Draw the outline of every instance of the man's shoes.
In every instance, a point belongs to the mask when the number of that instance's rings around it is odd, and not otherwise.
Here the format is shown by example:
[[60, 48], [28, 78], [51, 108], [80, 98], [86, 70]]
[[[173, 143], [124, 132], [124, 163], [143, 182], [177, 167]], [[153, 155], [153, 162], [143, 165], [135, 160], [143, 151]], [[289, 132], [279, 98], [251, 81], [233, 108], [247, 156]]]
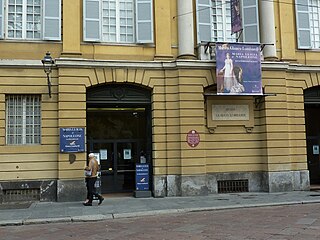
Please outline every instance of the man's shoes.
[[99, 198], [99, 201], [98, 205], [102, 205], [100, 204], [102, 203], [104, 199], [101, 195]]
[[85, 206], [92, 206], [92, 203], [86, 202], [82, 204]]

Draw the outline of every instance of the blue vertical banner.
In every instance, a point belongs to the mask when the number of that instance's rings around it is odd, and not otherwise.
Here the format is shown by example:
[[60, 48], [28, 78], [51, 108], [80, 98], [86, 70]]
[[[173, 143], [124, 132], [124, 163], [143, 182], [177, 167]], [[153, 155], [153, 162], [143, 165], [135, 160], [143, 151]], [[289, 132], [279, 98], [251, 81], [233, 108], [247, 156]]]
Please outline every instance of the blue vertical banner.
[[240, 4], [240, 0], [232, 0], [230, 1], [231, 17], [231, 21], [232, 33], [236, 33], [242, 30], [242, 22], [241, 13]]
[[136, 164], [136, 190], [139, 191], [148, 191], [149, 189], [149, 165], [147, 164]]
[[230, 43], [216, 43], [216, 66], [217, 88], [217, 94], [226, 95], [262, 95], [261, 63], [260, 48], [260, 44], [252, 44]]

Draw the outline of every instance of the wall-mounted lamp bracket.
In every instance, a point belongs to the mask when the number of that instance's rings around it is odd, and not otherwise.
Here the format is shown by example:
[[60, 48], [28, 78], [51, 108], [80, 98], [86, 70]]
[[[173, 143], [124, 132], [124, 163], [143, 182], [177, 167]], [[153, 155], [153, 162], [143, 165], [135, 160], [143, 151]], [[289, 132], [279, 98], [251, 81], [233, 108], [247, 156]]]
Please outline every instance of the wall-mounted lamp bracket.
[[44, 73], [45, 71], [47, 78], [48, 92], [50, 99], [51, 97], [51, 82], [50, 75], [52, 71], [52, 68], [55, 62], [52, 58], [50, 52], [47, 52], [43, 59], [41, 61], [43, 65]]

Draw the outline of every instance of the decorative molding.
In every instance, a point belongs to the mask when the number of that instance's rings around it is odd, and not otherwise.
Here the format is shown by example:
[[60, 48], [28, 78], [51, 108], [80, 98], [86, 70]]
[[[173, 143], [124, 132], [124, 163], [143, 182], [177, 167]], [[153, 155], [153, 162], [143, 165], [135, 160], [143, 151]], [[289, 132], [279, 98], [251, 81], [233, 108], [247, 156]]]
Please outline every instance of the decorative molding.
[[[169, 61], [137, 61], [115, 60], [97, 60], [78, 58], [69, 58], [61, 57], [55, 59], [55, 66], [59, 68], [93, 68], [91, 67], [101, 68], [105, 67], [112, 68], [131, 68], [154, 69], [161, 69], [165, 68], [172, 69], [178, 68], [193, 69], [206, 69], [211, 70], [216, 67], [215, 61], [209, 60], [204, 61], [202, 60], [184, 59], [180, 59]], [[261, 63], [262, 70], [266, 70], [296, 72], [320, 72], [320, 65], [306, 65], [294, 63], [284, 62], [277, 62], [265, 61]], [[37, 60], [9, 59], [0, 59], [0, 67], [10, 67], [33, 68], [42, 68], [41, 59]]]

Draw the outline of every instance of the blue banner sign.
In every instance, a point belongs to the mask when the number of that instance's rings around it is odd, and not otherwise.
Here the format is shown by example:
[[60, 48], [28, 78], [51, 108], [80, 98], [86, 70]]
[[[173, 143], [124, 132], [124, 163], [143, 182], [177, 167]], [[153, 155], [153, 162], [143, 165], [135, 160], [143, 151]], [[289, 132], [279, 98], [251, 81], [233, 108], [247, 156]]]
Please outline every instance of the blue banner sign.
[[65, 153], [80, 152], [84, 152], [85, 150], [85, 135], [84, 128], [60, 128], [60, 152]]
[[148, 191], [149, 189], [149, 165], [147, 164], [136, 164], [136, 190], [139, 191]]

